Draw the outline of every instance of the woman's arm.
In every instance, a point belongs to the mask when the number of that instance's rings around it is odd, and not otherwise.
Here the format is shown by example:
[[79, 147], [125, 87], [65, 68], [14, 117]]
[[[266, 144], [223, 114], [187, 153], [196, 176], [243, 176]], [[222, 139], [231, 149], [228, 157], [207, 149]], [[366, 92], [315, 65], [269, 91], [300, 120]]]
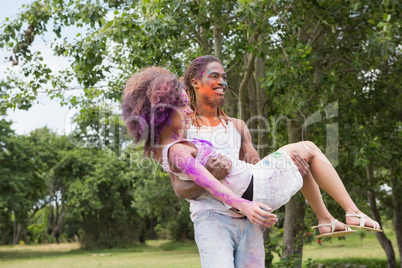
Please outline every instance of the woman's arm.
[[[193, 181], [186, 181], [182, 180], [175, 175], [171, 173], [169, 173], [173, 189], [177, 197], [181, 198], [194, 199], [198, 198], [201, 193], [205, 191], [205, 189], [201, 187]], [[216, 179], [220, 181], [224, 179], [230, 173], [232, 163], [225, 157], [221, 155], [216, 156], [218, 157], [211, 157], [204, 166]]]
[[174, 144], [169, 151], [169, 160], [172, 170], [179, 170], [183, 172], [192, 180], [205, 189], [218, 199], [223, 202], [237, 209], [245, 214], [251, 222], [263, 227], [268, 227], [277, 222], [276, 215], [269, 213], [270, 209], [269, 207], [261, 203], [253, 202], [246, 200], [236, 195], [228, 188], [213, 177], [202, 165], [197, 162], [191, 154], [188, 146], [181, 144]]

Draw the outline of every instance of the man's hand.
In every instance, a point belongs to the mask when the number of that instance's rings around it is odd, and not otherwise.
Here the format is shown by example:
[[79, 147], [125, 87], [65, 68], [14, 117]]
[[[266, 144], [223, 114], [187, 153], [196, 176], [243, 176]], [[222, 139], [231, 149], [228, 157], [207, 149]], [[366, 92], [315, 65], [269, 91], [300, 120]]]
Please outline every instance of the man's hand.
[[294, 163], [298, 168], [299, 171], [303, 177], [309, 173], [310, 167], [306, 160], [307, 158], [305, 157], [303, 158], [295, 152], [293, 152], [291, 156], [292, 159]]
[[216, 179], [220, 181], [224, 179], [230, 172], [232, 165], [232, 163], [229, 158], [226, 157], [220, 154], [219, 153], [218, 157], [212, 157], [206, 162], [205, 167]]

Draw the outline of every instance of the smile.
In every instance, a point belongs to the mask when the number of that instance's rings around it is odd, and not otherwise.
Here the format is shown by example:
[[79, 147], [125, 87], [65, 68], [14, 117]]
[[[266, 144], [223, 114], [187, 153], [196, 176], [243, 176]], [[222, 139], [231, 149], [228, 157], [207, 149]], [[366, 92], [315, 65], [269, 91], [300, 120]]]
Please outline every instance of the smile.
[[223, 88], [218, 88], [214, 89], [214, 91], [223, 93], [224, 91], [225, 93], [225, 89]]

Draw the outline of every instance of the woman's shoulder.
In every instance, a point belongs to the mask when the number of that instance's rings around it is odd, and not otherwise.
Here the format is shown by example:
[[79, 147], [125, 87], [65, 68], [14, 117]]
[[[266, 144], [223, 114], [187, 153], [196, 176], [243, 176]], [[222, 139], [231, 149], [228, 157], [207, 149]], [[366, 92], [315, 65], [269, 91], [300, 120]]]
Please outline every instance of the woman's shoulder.
[[189, 158], [194, 158], [196, 157], [197, 149], [196, 147], [191, 141], [187, 140], [183, 140], [178, 142], [177, 142], [170, 146], [167, 153], [168, 162], [170, 167], [171, 171], [177, 173], [181, 172], [181, 168], [178, 167], [183, 167], [183, 163], [186, 167], [186, 164]]
[[177, 141], [172, 143], [165, 147], [165, 148], [168, 147], [169, 153], [179, 154], [183, 154], [192, 153], [197, 149], [196, 145], [191, 140], [185, 139], [183, 140]]

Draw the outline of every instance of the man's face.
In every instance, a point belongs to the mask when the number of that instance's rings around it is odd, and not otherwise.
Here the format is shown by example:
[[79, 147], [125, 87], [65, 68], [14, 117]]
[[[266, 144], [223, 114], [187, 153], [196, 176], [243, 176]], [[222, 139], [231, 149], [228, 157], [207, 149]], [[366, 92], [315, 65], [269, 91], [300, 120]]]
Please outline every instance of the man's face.
[[225, 101], [225, 95], [228, 85], [226, 79], [226, 74], [221, 64], [217, 62], [212, 62], [207, 65], [203, 74], [200, 80], [194, 79], [193, 84], [198, 98], [204, 103], [208, 105], [217, 106], [222, 106]]

